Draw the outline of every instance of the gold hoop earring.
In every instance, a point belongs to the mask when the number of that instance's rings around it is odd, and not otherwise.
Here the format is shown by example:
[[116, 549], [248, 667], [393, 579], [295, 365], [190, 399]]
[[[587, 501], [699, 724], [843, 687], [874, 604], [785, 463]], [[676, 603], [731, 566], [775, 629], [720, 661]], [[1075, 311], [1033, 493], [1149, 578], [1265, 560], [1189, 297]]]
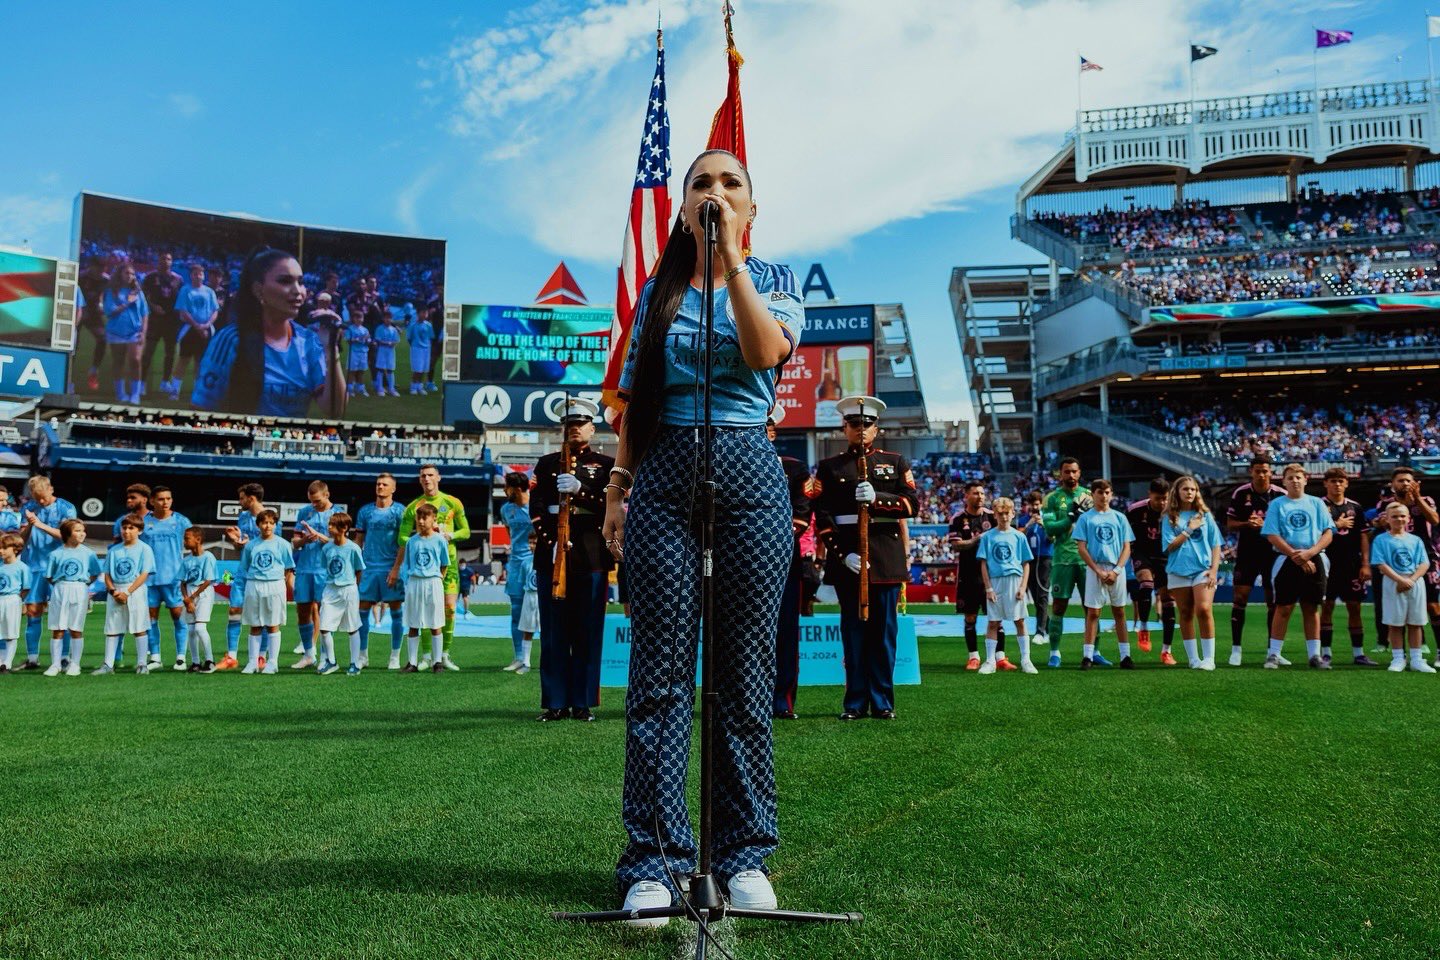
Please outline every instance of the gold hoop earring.
[[687, 235], [691, 235], [692, 232], [687, 220], [682, 218], [680, 222], [682, 232]]

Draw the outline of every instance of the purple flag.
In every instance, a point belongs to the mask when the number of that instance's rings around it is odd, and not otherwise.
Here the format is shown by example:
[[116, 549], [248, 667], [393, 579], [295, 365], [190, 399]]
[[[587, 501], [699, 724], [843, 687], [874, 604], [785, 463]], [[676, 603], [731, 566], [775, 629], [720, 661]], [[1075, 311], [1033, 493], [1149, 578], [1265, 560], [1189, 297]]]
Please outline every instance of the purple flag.
[[1339, 45], [1351, 42], [1353, 38], [1353, 32], [1346, 30], [1326, 30], [1316, 29], [1316, 49]]

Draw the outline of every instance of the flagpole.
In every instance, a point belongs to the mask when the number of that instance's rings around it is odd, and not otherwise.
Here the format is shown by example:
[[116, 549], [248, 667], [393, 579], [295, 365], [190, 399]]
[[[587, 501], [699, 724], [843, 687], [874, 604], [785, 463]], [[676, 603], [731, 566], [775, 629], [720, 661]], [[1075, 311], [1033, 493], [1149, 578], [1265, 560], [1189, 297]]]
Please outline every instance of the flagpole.
[[1427, 7], [1425, 12], [1426, 22], [1427, 76], [1427, 97], [1431, 95], [1430, 91], [1434, 84], [1433, 42], [1430, 32], [1430, 18]]
[[1080, 120], [1080, 115], [1083, 111], [1082, 92], [1082, 81], [1083, 73], [1082, 64], [1083, 58], [1077, 48], [1075, 65], [1077, 81], [1077, 133]]

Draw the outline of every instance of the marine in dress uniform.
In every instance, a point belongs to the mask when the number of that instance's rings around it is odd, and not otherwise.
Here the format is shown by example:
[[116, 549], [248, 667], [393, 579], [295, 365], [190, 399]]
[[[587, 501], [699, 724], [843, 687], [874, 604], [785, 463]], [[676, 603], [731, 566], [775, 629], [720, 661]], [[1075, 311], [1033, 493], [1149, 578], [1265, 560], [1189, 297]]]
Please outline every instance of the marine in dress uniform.
[[[815, 533], [827, 546], [826, 581], [835, 587], [841, 610], [841, 629], [845, 658], [846, 686], [842, 720], [852, 720], [869, 714], [879, 719], [894, 719], [893, 678], [896, 654], [899, 593], [908, 576], [908, 564], [901, 538], [899, 520], [916, 516], [918, 503], [913, 475], [906, 457], [874, 447], [879, 417], [887, 405], [873, 397], [851, 396], [836, 403], [851, 447], [844, 453], [820, 462], [816, 472]], [[861, 621], [859, 606], [860, 568], [858, 515], [863, 504], [869, 511], [869, 619]], [[860, 477], [859, 457], [863, 450], [867, 460], [867, 478]]]
[[[779, 456], [785, 476], [792, 515], [794, 549], [781, 603], [776, 637], [776, 675], [772, 714], [776, 719], [796, 719], [794, 708], [798, 684], [800, 623], [804, 565], [799, 542], [812, 524], [815, 481], [807, 465], [795, 457]], [[785, 408], [777, 405], [768, 416], [766, 425], [768, 438], [774, 443], [777, 425], [784, 420]]]
[[[558, 414], [570, 446], [569, 463], [562, 463], [562, 451], [541, 456], [532, 474], [530, 511], [537, 533], [534, 567], [539, 599], [541, 635], [541, 722], [564, 719], [593, 720], [592, 708], [598, 706], [601, 651], [608, 577], [613, 561], [603, 542], [602, 527], [605, 505], [605, 489], [614, 460], [590, 448], [598, 406], [580, 397], [559, 398], [551, 414]], [[554, 598], [552, 586], [556, 552], [557, 522], [562, 508], [569, 511], [565, 598]]]

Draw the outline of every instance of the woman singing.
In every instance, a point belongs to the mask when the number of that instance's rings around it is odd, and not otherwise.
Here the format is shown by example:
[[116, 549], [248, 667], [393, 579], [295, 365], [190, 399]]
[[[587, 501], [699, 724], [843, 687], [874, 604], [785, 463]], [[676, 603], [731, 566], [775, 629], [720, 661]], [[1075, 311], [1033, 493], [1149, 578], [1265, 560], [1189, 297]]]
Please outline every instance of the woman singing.
[[[697, 847], [685, 800], [700, 611], [698, 527], [695, 518], [703, 367], [701, 206], [709, 201], [719, 209], [719, 226], [714, 271], [715, 350], [712, 381], [716, 496], [715, 562], [718, 719], [714, 765], [714, 873], [735, 907], [773, 909], [777, 903], [763, 861], [778, 847], [771, 727], [776, 619], [794, 544], [786, 479], [764, 428], [782, 366], [795, 349], [803, 323], [802, 299], [790, 268], [742, 256], [742, 237], [756, 210], [748, 171], [733, 154], [713, 149], [698, 156], [684, 178], [683, 205], [655, 274], [642, 292], [619, 388], [628, 403], [607, 496], [604, 536], [616, 560], [624, 560], [631, 589], [632, 647], [626, 707], [627, 737], [622, 815], [629, 841], [616, 870], [627, 908], [668, 906], [678, 894], [670, 878], [695, 871]], [[631, 493], [628, 518], [622, 500]]]
[[321, 399], [321, 409], [332, 416], [342, 415], [345, 392], [337, 345], [325, 342], [325, 332], [308, 328], [294, 321], [307, 300], [300, 264], [292, 255], [276, 249], [261, 249], [248, 258], [230, 305], [234, 322], [220, 328], [211, 339], [200, 362], [191, 403], [198, 409], [302, 418], [310, 415], [311, 401]]

